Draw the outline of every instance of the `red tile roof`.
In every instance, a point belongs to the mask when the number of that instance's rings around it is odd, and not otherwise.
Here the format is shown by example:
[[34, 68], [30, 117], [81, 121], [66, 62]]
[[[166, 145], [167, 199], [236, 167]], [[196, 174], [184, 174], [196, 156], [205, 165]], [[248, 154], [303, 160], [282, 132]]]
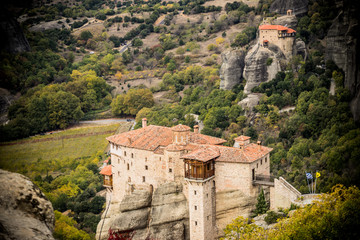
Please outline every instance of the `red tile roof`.
[[105, 175], [110, 176], [112, 175], [112, 169], [111, 165], [108, 165], [103, 168], [102, 169], [100, 172], [101, 175]]
[[[107, 138], [108, 141], [118, 145], [123, 146], [139, 149], [155, 151], [154, 150], [161, 146], [165, 147], [172, 144], [173, 133], [172, 128], [151, 125], [146, 127], [116, 135], [111, 136]], [[201, 134], [197, 134], [189, 131], [190, 138], [189, 139], [189, 143], [204, 144], [210, 144], [215, 145], [224, 143], [227, 140], [222, 139]], [[185, 129], [186, 125], [178, 125], [180, 129]]]
[[296, 31], [290, 28], [284, 26], [278, 25], [260, 25], [259, 28], [259, 30], [274, 30], [283, 31], [287, 31], [287, 33], [292, 33], [296, 32]]
[[172, 127], [171, 126], [171, 130], [178, 132], [190, 131], [191, 129], [191, 128], [185, 125], [180, 124]]
[[201, 146], [196, 149], [193, 151], [187, 154], [182, 156], [182, 158], [206, 162], [212, 159], [219, 157], [220, 154], [218, 149], [216, 146], [212, 146], [211, 145], [207, 146]]
[[234, 139], [236, 141], [245, 141], [250, 139], [251, 137], [246, 136], [242, 135]]

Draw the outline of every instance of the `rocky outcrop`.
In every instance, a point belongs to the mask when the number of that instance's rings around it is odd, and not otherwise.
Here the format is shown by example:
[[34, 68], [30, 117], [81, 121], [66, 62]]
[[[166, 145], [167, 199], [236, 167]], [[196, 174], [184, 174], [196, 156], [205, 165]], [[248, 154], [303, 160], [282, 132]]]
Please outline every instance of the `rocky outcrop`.
[[337, 1], [339, 12], [338, 16], [334, 19], [326, 37], [326, 59], [332, 59], [345, 73], [345, 79], [344, 83], [345, 87], [349, 89], [352, 97], [353, 98], [350, 104], [350, 107], [355, 120], [360, 120], [360, 45], [358, 38], [360, 29], [357, 10], [358, 10], [358, 1], [344, 0], [342, 1]]
[[289, 15], [291, 16], [285, 15], [283, 16], [277, 17], [277, 18], [273, 20], [273, 24], [276, 25], [280, 25], [288, 27], [293, 29], [296, 30], [297, 24], [298, 23], [297, 19], [295, 15]]
[[22, 175], [5, 171], [0, 169], [0, 233], [0, 239], [16, 239], [31, 240], [29, 239], [45, 240], [54, 239], [52, 235], [54, 228], [54, 214], [52, 205], [38, 187], [27, 178]]
[[14, 18], [3, 16], [4, 17], [0, 17], [0, 33], [2, 37], [0, 39], [0, 50], [4, 50], [11, 53], [17, 53], [21, 52], [28, 51], [30, 50], [30, 46], [19, 24], [15, 18]]
[[227, 51], [222, 53], [221, 56], [222, 60], [222, 64], [220, 70], [220, 76], [221, 80], [220, 84], [220, 88], [228, 90], [232, 89], [235, 85], [240, 83], [241, 81], [242, 74], [245, 64], [244, 59], [245, 61], [245, 52], [241, 50], [235, 50], [231, 51]]
[[256, 204], [256, 198], [249, 197], [245, 195], [239, 190], [232, 190], [230, 191], [225, 191], [217, 192], [216, 199], [216, 219], [218, 230], [219, 237], [223, 236], [223, 230], [227, 224], [231, 223], [231, 221], [239, 216], [242, 216], [246, 218], [249, 217]]
[[247, 54], [245, 60], [245, 66], [243, 75], [246, 80], [246, 84], [244, 90], [245, 93], [251, 93], [251, 89], [263, 82], [266, 82], [271, 80], [275, 77], [276, 73], [281, 70], [280, 60], [285, 60], [285, 56], [277, 46], [270, 44], [269, 48], [265, 48], [259, 45], [261, 44], [256, 44]]
[[189, 230], [187, 201], [182, 191], [182, 186], [180, 183], [172, 182], [161, 185], [157, 188], [153, 194], [146, 190], [136, 190], [130, 195], [125, 196], [121, 203], [115, 202], [111, 202], [110, 207], [108, 212], [103, 214], [102, 219], [98, 225], [96, 239], [107, 239], [109, 228], [122, 231], [129, 230], [133, 230], [134, 234], [133, 239], [146, 239], [147, 236], [151, 239], [189, 239]]
[[245, 114], [247, 115], [251, 112], [252, 112], [254, 107], [259, 104], [261, 97], [264, 94], [258, 93], [250, 93], [252, 94], [248, 94], [248, 96], [239, 102], [238, 105], [239, 105], [245, 110]]
[[286, 14], [287, 10], [291, 9], [292, 11], [293, 9], [293, 14], [298, 15], [302, 15], [307, 13], [308, 7], [308, 0], [274, 0], [271, 5], [269, 10], [271, 11], [269, 12], [273, 12], [281, 14]]

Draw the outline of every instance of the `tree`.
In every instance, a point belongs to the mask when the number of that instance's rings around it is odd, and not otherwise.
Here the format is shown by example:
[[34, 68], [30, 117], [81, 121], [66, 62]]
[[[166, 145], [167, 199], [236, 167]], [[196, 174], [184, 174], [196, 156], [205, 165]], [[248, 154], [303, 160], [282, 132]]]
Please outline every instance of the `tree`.
[[261, 189], [261, 191], [257, 199], [256, 210], [255, 208], [255, 213], [259, 215], [259, 214], [263, 214], [266, 213], [269, 208], [267, 203], [265, 197], [263, 189]]
[[92, 34], [90, 31], [82, 31], [80, 35], [80, 39], [86, 41], [94, 36]]
[[253, 239], [253, 236], [262, 236], [263, 230], [262, 228], [252, 223], [250, 223], [249, 219], [246, 218], [246, 219], [240, 216], [233, 220], [231, 224], [228, 224], [224, 230], [224, 234], [225, 236], [224, 238], [220, 238], [221, 240], [232, 239], [236, 240]]

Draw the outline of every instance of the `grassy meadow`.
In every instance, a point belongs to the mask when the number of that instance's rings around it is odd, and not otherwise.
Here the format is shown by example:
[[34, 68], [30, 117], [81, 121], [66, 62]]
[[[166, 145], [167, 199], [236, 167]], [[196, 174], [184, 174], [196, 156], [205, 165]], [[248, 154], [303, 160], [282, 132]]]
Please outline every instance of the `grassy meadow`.
[[74, 128], [47, 135], [30, 137], [26, 139], [10, 142], [0, 145], [0, 168], [15, 172], [22, 173], [32, 178], [35, 174], [44, 173], [50, 171], [60, 171], [65, 165], [69, 165], [67, 161], [76, 161], [76, 159], [87, 158], [97, 154], [101, 154], [106, 150], [107, 142], [105, 138], [117, 132], [129, 131], [131, 124], [127, 123], [117, 123], [108, 125], [83, 127], [79, 128]]

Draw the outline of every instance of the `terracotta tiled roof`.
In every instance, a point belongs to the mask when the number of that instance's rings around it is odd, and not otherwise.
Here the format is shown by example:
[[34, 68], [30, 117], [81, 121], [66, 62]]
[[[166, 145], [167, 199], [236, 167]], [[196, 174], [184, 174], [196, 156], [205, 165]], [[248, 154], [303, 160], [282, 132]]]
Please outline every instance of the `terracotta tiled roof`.
[[[182, 129], [190, 128], [184, 125], [178, 125], [172, 128], [151, 125], [146, 127], [116, 135], [111, 136], [107, 138], [108, 141], [118, 145], [123, 146], [139, 149], [155, 151], [154, 150], [161, 146], [165, 147], [172, 144], [173, 132], [173, 128], [178, 127]], [[208, 144], [215, 145], [224, 143], [226, 140], [219, 138], [209, 136], [192, 132], [189, 132], [189, 143], [204, 144]]]
[[105, 175], [110, 176], [112, 175], [112, 169], [111, 165], [108, 165], [103, 168], [102, 169], [100, 172], [101, 175]]
[[296, 31], [290, 28], [284, 26], [278, 25], [260, 25], [259, 28], [259, 30], [274, 30], [283, 31], [287, 31], [287, 33], [292, 33], [296, 32]]
[[171, 130], [179, 132], [190, 131], [191, 129], [191, 128], [185, 125], [180, 124], [172, 127], [171, 126]]
[[246, 141], [250, 139], [251, 137], [246, 136], [242, 135], [234, 139], [236, 141]]
[[219, 157], [220, 154], [218, 149], [216, 146], [212, 146], [208, 145], [210, 146], [203, 146], [199, 147], [193, 151], [187, 154], [182, 156], [183, 157], [181, 158], [194, 160], [201, 161], [205, 162], [215, 158]]
[[250, 163], [255, 161], [263, 157], [272, 151], [272, 148], [269, 148], [264, 146], [260, 146], [252, 143], [247, 145], [242, 149], [231, 147], [221, 146], [217, 146], [220, 152], [220, 156], [216, 159], [216, 161], [227, 162], [235, 162]]

